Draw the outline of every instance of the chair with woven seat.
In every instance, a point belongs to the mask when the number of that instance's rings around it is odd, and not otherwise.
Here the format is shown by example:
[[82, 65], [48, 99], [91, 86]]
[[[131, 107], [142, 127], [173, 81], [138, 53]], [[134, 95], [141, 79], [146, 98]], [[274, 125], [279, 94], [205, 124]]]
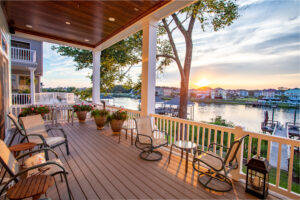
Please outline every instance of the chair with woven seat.
[[[4, 193], [7, 188], [13, 181], [17, 182], [23, 178], [24, 178], [40, 174], [43, 174], [53, 176], [59, 174], [64, 177], [64, 178], [69, 195], [69, 199], [71, 199], [71, 194], [67, 178], [67, 172], [64, 167], [62, 163], [59, 159], [57, 154], [53, 150], [49, 148], [44, 148], [28, 152], [19, 156], [16, 159], [8, 148], [4, 141], [0, 139], [0, 164], [4, 167], [5, 171], [2, 175], [2, 181], [8, 172], [10, 179], [5, 181], [7, 182], [3, 186], [0, 191], [0, 196]], [[49, 151], [54, 154], [55, 158], [50, 160], [46, 160], [44, 156], [44, 151]], [[22, 170], [20, 165], [18, 161], [26, 157], [26, 156], [36, 154], [31, 157], [27, 158], [24, 163], [25, 163], [25, 169]], [[41, 159], [42, 156], [45, 159]], [[1, 185], [1, 180], [0, 184]]]
[[[21, 117], [20, 120], [23, 126], [23, 129], [22, 127], [15, 116], [11, 114], [8, 114], [8, 116], [13, 122], [16, 128], [16, 133], [20, 134], [29, 142], [35, 143], [41, 146], [48, 147], [52, 149], [61, 145], [65, 144], [67, 153], [69, 156], [69, 150], [67, 137], [63, 129], [59, 127], [54, 127], [46, 129], [44, 121], [41, 115], [35, 115], [31, 116]], [[58, 136], [54, 137], [49, 137], [48, 132], [52, 130], [59, 130], [63, 135], [63, 137]]]
[[[232, 182], [229, 178], [229, 174], [231, 170], [238, 168], [238, 164], [236, 155], [245, 137], [249, 136], [247, 135], [235, 140], [231, 145], [230, 148], [225, 147], [216, 143], [211, 143], [209, 146], [207, 151], [203, 151], [198, 149], [194, 155], [193, 164], [193, 168], [199, 173], [198, 180], [200, 184], [209, 189], [218, 192], [229, 192], [232, 188]], [[214, 146], [218, 146], [228, 150], [224, 158], [219, 155], [211, 150]], [[201, 163], [207, 170], [201, 169]]]
[[168, 142], [169, 136], [166, 132], [157, 130], [153, 130], [152, 126], [151, 119], [150, 117], [141, 117], [143, 118], [139, 118], [135, 119], [137, 135], [135, 143], [135, 146], [142, 151], [140, 154], [140, 158], [145, 160], [152, 161], [156, 161], [162, 159], [162, 154], [158, 151], [154, 150], [167, 145], [168, 145]]

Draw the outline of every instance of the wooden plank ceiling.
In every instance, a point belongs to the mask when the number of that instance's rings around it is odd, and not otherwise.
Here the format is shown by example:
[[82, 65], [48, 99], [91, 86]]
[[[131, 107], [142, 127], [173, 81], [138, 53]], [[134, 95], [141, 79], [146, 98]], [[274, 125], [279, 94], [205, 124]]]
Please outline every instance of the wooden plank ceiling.
[[170, 1], [168, 0], [127, 0], [115, 1], [101, 0], [99, 1], [1, 1], [1, 5], [7, 20], [8, 25], [16, 31], [57, 40], [85, 46], [93, 48], [97, 46], [124, 29], [150, 13], [154, 11]]

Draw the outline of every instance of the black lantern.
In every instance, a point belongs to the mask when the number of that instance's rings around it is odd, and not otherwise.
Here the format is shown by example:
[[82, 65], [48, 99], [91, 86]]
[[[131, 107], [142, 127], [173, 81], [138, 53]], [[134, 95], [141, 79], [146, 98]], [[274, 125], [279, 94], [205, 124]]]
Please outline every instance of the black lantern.
[[247, 163], [246, 188], [246, 192], [255, 196], [261, 199], [265, 199], [266, 198], [268, 194], [269, 184], [269, 172], [271, 168], [267, 159], [255, 156]]

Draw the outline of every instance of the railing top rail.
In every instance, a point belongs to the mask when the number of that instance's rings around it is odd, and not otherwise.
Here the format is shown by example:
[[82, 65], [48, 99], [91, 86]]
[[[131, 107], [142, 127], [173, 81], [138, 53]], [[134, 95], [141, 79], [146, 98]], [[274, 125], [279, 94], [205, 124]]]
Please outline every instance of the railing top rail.
[[259, 138], [263, 140], [268, 140], [273, 142], [277, 142], [283, 144], [298, 146], [300, 146], [300, 142], [299, 140], [289, 139], [291, 138], [286, 138], [274, 135], [269, 135], [260, 133], [256, 133], [247, 131], [244, 131], [244, 134], [248, 134], [253, 137], [255, 138]]
[[16, 47], [11, 47], [11, 49], [22, 50], [27, 51], [36, 52], [36, 50], [28, 49]]

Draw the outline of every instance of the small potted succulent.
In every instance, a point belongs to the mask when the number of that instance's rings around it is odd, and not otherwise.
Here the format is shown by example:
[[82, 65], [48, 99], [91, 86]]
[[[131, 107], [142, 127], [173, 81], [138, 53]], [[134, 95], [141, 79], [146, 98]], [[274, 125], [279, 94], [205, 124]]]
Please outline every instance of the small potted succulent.
[[104, 109], [98, 110], [100, 109], [96, 109], [91, 112], [91, 116], [94, 117], [94, 120], [97, 126], [98, 131], [99, 130], [103, 129], [107, 121], [107, 118], [109, 114], [109, 111], [108, 111]]
[[88, 112], [89, 112], [94, 109], [93, 108], [91, 105], [82, 104], [78, 104], [80, 105], [73, 105], [74, 113], [75, 111], [79, 121], [80, 122], [82, 123], [85, 122], [86, 117]]
[[112, 114], [108, 116], [108, 120], [110, 123], [111, 128], [113, 132], [113, 134], [119, 134], [122, 128], [124, 122], [128, 117], [128, 116], [127, 112], [121, 109], [117, 111], [112, 113]]
[[46, 117], [44, 116], [50, 112], [50, 111], [49, 107], [41, 105], [37, 105], [33, 106], [30, 106], [22, 109], [21, 114], [20, 112], [19, 117], [25, 117], [25, 116], [41, 114], [44, 119]]

